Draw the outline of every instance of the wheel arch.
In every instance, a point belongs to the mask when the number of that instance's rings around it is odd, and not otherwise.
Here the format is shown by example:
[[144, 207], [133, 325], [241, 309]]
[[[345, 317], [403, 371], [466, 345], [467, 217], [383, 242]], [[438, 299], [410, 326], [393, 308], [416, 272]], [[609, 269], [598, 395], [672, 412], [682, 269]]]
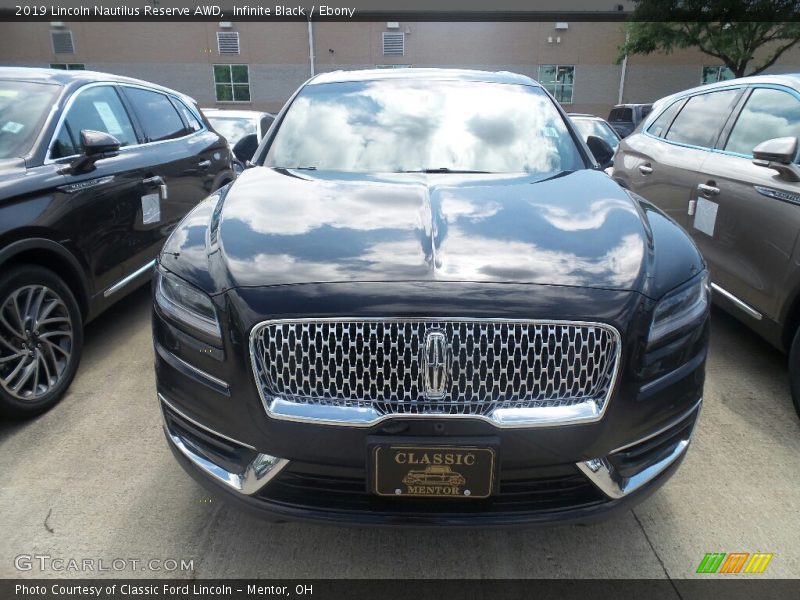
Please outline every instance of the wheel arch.
[[11, 243], [0, 250], [0, 268], [21, 264], [34, 264], [51, 270], [61, 277], [73, 293], [80, 309], [84, 322], [88, 317], [90, 312], [89, 308], [90, 288], [84, 270], [76, 257], [66, 248], [62, 244], [46, 238], [29, 238]]

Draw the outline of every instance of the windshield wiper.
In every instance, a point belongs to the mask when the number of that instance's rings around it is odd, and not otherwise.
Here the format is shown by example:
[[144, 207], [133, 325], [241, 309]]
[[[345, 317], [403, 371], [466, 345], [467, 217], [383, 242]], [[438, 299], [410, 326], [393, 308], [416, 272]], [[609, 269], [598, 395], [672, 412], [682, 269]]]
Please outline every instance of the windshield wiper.
[[424, 173], [433, 174], [438, 173], [461, 174], [486, 174], [490, 173], [489, 171], [473, 170], [469, 170], [453, 169], [445, 167], [438, 168], [410, 170], [396, 171], [400, 173]]
[[564, 170], [556, 172], [542, 179], [537, 180], [531, 183], [540, 183], [548, 181], [565, 176], [571, 174], [575, 172], [574, 170]]
[[292, 167], [271, 167], [273, 168], [283, 170], [317, 170], [317, 166], [296, 166]]

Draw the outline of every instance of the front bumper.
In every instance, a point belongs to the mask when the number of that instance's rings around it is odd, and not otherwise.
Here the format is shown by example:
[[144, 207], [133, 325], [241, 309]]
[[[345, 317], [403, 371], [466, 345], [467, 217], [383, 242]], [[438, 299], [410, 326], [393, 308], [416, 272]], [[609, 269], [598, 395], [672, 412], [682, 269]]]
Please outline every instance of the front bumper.
[[[523, 286], [462, 285], [445, 306], [440, 284], [369, 287], [340, 284], [324, 284], [265, 290], [236, 290], [218, 298], [225, 334], [222, 348], [210, 347], [182, 332], [156, 309], [153, 320], [157, 386], [168, 442], [182, 466], [204, 485], [243, 506], [276, 519], [298, 519], [351, 524], [488, 526], [588, 520], [641, 501], [667, 480], [683, 459], [700, 409], [709, 328], [706, 320], [682, 337], [656, 349], [643, 345], [651, 315], [646, 299], [635, 293], [576, 289], [571, 296], [561, 288], [557, 295]], [[251, 369], [247, 334], [266, 315], [283, 318], [305, 315], [335, 316], [343, 307], [360, 315], [449, 313], [469, 317], [522, 318], [533, 314], [545, 319], [596, 320], [614, 326], [622, 336], [623, 353], [620, 374], [604, 415], [595, 422], [553, 426], [504, 428], [475, 417], [408, 419], [400, 415], [361, 427], [273, 419], [263, 405]], [[434, 438], [445, 444], [470, 438], [495, 438], [499, 452], [496, 491], [487, 500], [463, 499], [382, 498], [371, 493], [368, 481], [367, 439], [401, 437], [411, 442]], [[402, 307], [395, 307], [396, 299], [402, 297]]]
[[266, 455], [242, 443], [210, 430], [180, 413], [163, 395], [159, 395], [166, 437], [175, 456], [186, 471], [212, 492], [273, 520], [305, 520], [357, 525], [410, 526], [497, 526], [562, 522], [586, 522], [630, 507], [648, 497], [673, 474], [684, 457], [700, 412], [701, 401], [683, 416], [645, 438], [602, 457], [573, 464], [502, 472], [497, 493], [486, 500], [387, 498], [375, 496], [369, 490], [364, 469], [294, 462]]

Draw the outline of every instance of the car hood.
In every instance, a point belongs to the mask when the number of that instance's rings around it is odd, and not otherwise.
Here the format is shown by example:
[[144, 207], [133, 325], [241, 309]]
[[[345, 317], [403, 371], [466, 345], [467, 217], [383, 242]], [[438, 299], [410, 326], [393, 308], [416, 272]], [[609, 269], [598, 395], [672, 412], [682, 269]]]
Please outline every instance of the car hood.
[[[381, 177], [341, 173], [260, 168], [249, 169], [227, 190], [190, 215], [165, 246], [165, 267], [175, 269], [182, 260], [199, 265], [202, 253], [209, 262], [188, 275], [210, 293], [234, 287], [327, 282], [470, 281], [530, 283], [642, 291], [654, 245], [648, 219], [640, 203], [600, 171], [584, 170], [547, 177], [514, 175], [402, 174]], [[186, 254], [199, 253], [195, 262]], [[682, 242], [694, 253], [691, 242]]]

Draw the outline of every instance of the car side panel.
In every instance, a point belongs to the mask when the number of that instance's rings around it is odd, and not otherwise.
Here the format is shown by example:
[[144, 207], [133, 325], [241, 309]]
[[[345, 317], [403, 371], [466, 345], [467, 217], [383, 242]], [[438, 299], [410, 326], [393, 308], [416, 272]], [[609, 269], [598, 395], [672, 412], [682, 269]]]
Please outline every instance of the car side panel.
[[699, 176], [698, 170], [709, 151], [669, 143], [644, 133], [635, 133], [621, 141], [614, 163], [614, 178], [618, 183], [644, 197], [666, 213], [679, 224], [686, 227], [688, 220], [689, 201], [696, 198], [696, 188]]
[[756, 166], [747, 158], [717, 152], [709, 154], [702, 166], [702, 183], [720, 192], [706, 197], [701, 193], [699, 201], [716, 213], [712, 234], [697, 229], [697, 220], [704, 218], [699, 210], [687, 229], [694, 239], [710, 266], [712, 281], [771, 319], [780, 319], [780, 307], [786, 302], [786, 277], [800, 232], [800, 184], [783, 180], [772, 170]]

